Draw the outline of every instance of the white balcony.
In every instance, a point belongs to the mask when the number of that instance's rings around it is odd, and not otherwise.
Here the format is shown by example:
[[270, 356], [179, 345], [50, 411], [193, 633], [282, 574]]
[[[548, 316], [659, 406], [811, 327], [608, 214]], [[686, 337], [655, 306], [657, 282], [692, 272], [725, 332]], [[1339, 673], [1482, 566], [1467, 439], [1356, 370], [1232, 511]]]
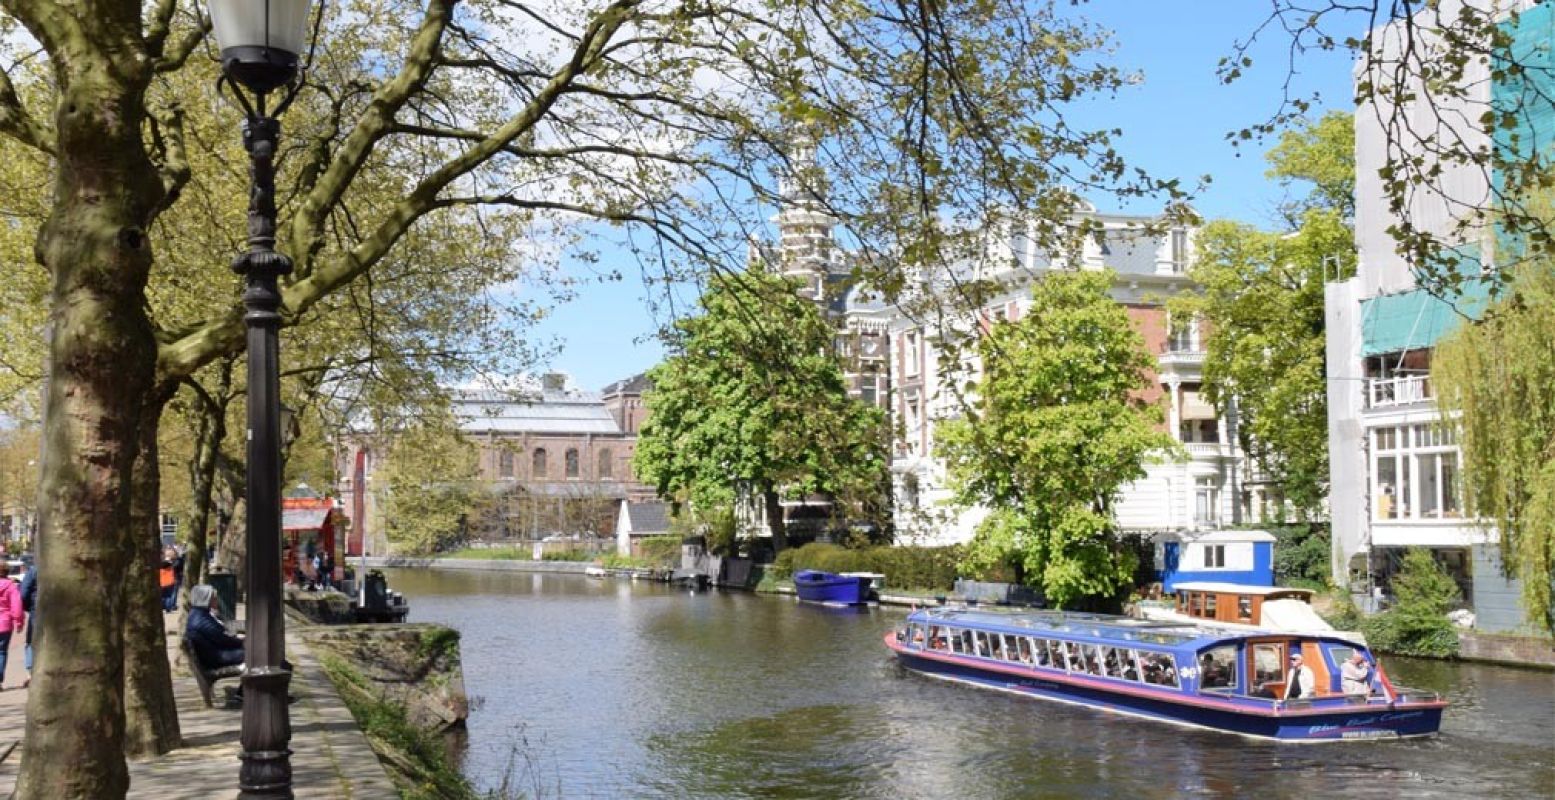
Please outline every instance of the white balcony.
[[1158, 363], [1163, 367], [1202, 367], [1207, 354], [1203, 351], [1187, 350], [1169, 350], [1158, 355]]
[[1414, 375], [1389, 378], [1369, 379], [1366, 384], [1367, 408], [1387, 408], [1429, 402], [1433, 397], [1428, 375]]

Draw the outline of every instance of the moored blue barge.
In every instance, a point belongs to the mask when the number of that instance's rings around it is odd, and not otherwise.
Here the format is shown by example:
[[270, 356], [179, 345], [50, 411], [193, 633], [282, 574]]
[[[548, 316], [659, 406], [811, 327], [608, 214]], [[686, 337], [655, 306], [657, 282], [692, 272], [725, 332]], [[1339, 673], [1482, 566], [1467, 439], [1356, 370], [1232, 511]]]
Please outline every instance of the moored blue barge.
[[[940, 678], [1166, 722], [1280, 741], [1312, 742], [1413, 737], [1436, 734], [1446, 702], [1435, 693], [1394, 687], [1365, 645], [1337, 637], [1264, 631], [1237, 632], [1103, 615], [1056, 612], [939, 608], [914, 611], [903, 626], [886, 635], [886, 644], [908, 668]], [[1368, 674], [1363, 687], [1346, 694], [1341, 687], [1341, 665], [1359, 650]], [[1290, 698], [1288, 665], [1296, 654], [1311, 672], [1312, 686], [1307, 696]]]

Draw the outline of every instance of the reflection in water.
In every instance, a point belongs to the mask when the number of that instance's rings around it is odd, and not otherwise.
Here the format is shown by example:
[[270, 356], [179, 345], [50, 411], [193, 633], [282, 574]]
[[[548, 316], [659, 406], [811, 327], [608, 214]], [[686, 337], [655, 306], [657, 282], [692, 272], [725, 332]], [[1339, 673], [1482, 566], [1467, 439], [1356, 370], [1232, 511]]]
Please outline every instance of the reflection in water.
[[1303, 798], [1319, 796], [1555, 798], [1555, 680], [1547, 672], [1393, 658], [1387, 662], [1394, 682], [1442, 691], [1452, 699], [1441, 736], [1432, 740], [1281, 746], [940, 682], [900, 669], [883, 648], [880, 637], [903, 616], [898, 609], [840, 613], [779, 599], [732, 593], [689, 594], [666, 587], [559, 575], [394, 571], [390, 583], [412, 599], [412, 619], [444, 622], [462, 630], [466, 685], [479, 704], [471, 718], [464, 770], [482, 786], [496, 786], [511, 767], [519, 786], [547, 796], [692, 798], [1213, 797]]

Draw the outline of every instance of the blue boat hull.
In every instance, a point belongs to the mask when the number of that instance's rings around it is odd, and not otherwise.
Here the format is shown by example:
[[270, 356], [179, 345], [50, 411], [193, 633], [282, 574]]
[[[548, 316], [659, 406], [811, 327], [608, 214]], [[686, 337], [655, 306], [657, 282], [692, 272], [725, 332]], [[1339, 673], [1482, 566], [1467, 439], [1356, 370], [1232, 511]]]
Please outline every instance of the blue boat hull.
[[796, 575], [794, 580], [796, 592], [801, 600], [819, 603], [846, 605], [855, 605], [869, 602], [870, 579], [866, 577], [856, 577], [809, 571], [802, 571]]
[[1062, 680], [1028, 669], [1019, 674], [985, 668], [966, 659], [920, 655], [921, 651], [899, 646], [887, 638], [904, 667], [933, 676], [969, 684], [1116, 712], [1165, 722], [1282, 741], [1332, 741], [1362, 739], [1386, 739], [1430, 735], [1438, 732], [1443, 704], [1424, 704], [1401, 707], [1377, 705], [1269, 713], [1171, 699], [1166, 692], [1126, 693], [1073, 680]]

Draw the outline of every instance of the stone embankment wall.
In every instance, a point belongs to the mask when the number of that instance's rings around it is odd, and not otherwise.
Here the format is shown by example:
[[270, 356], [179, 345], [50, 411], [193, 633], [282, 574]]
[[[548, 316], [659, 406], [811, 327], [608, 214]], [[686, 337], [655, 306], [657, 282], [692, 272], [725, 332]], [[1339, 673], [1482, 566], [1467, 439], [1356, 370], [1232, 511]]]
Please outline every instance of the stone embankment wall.
[[323, 656], [336, 656], [365, 678], [377, 700], [403, 707], [410, 722], [420, 728], [439, 733], [463, 725], [470, 707], [463, 683], [458, 631], [430, 623], [325, 626], [301, 631], [304, 641]]
[[582, 574], [592, 565], [588, 562], [489, 559], [419, 558], [392, 556], [386, 557], [351, 558], [349, 566], [360, 569], [364, 560], [366, 568], [427, 568], [461, 570], [527, 572]]
[[449, 759], [444, 733], [462, 728], [470, 710], [462, 675], [458, 631], [431, 623], [402, 623], [398, 624], [326, 625], [299, 628], [298, 633], [313, 651], [405, 798], [447, 798], [451, 800], [472, 800], [480, 796]]
[[1543, 637], [1480, 633], [1471, 631], [1459, 631], [1460, 655], [1463, 659], [1555, 669], [1555, 640]]

